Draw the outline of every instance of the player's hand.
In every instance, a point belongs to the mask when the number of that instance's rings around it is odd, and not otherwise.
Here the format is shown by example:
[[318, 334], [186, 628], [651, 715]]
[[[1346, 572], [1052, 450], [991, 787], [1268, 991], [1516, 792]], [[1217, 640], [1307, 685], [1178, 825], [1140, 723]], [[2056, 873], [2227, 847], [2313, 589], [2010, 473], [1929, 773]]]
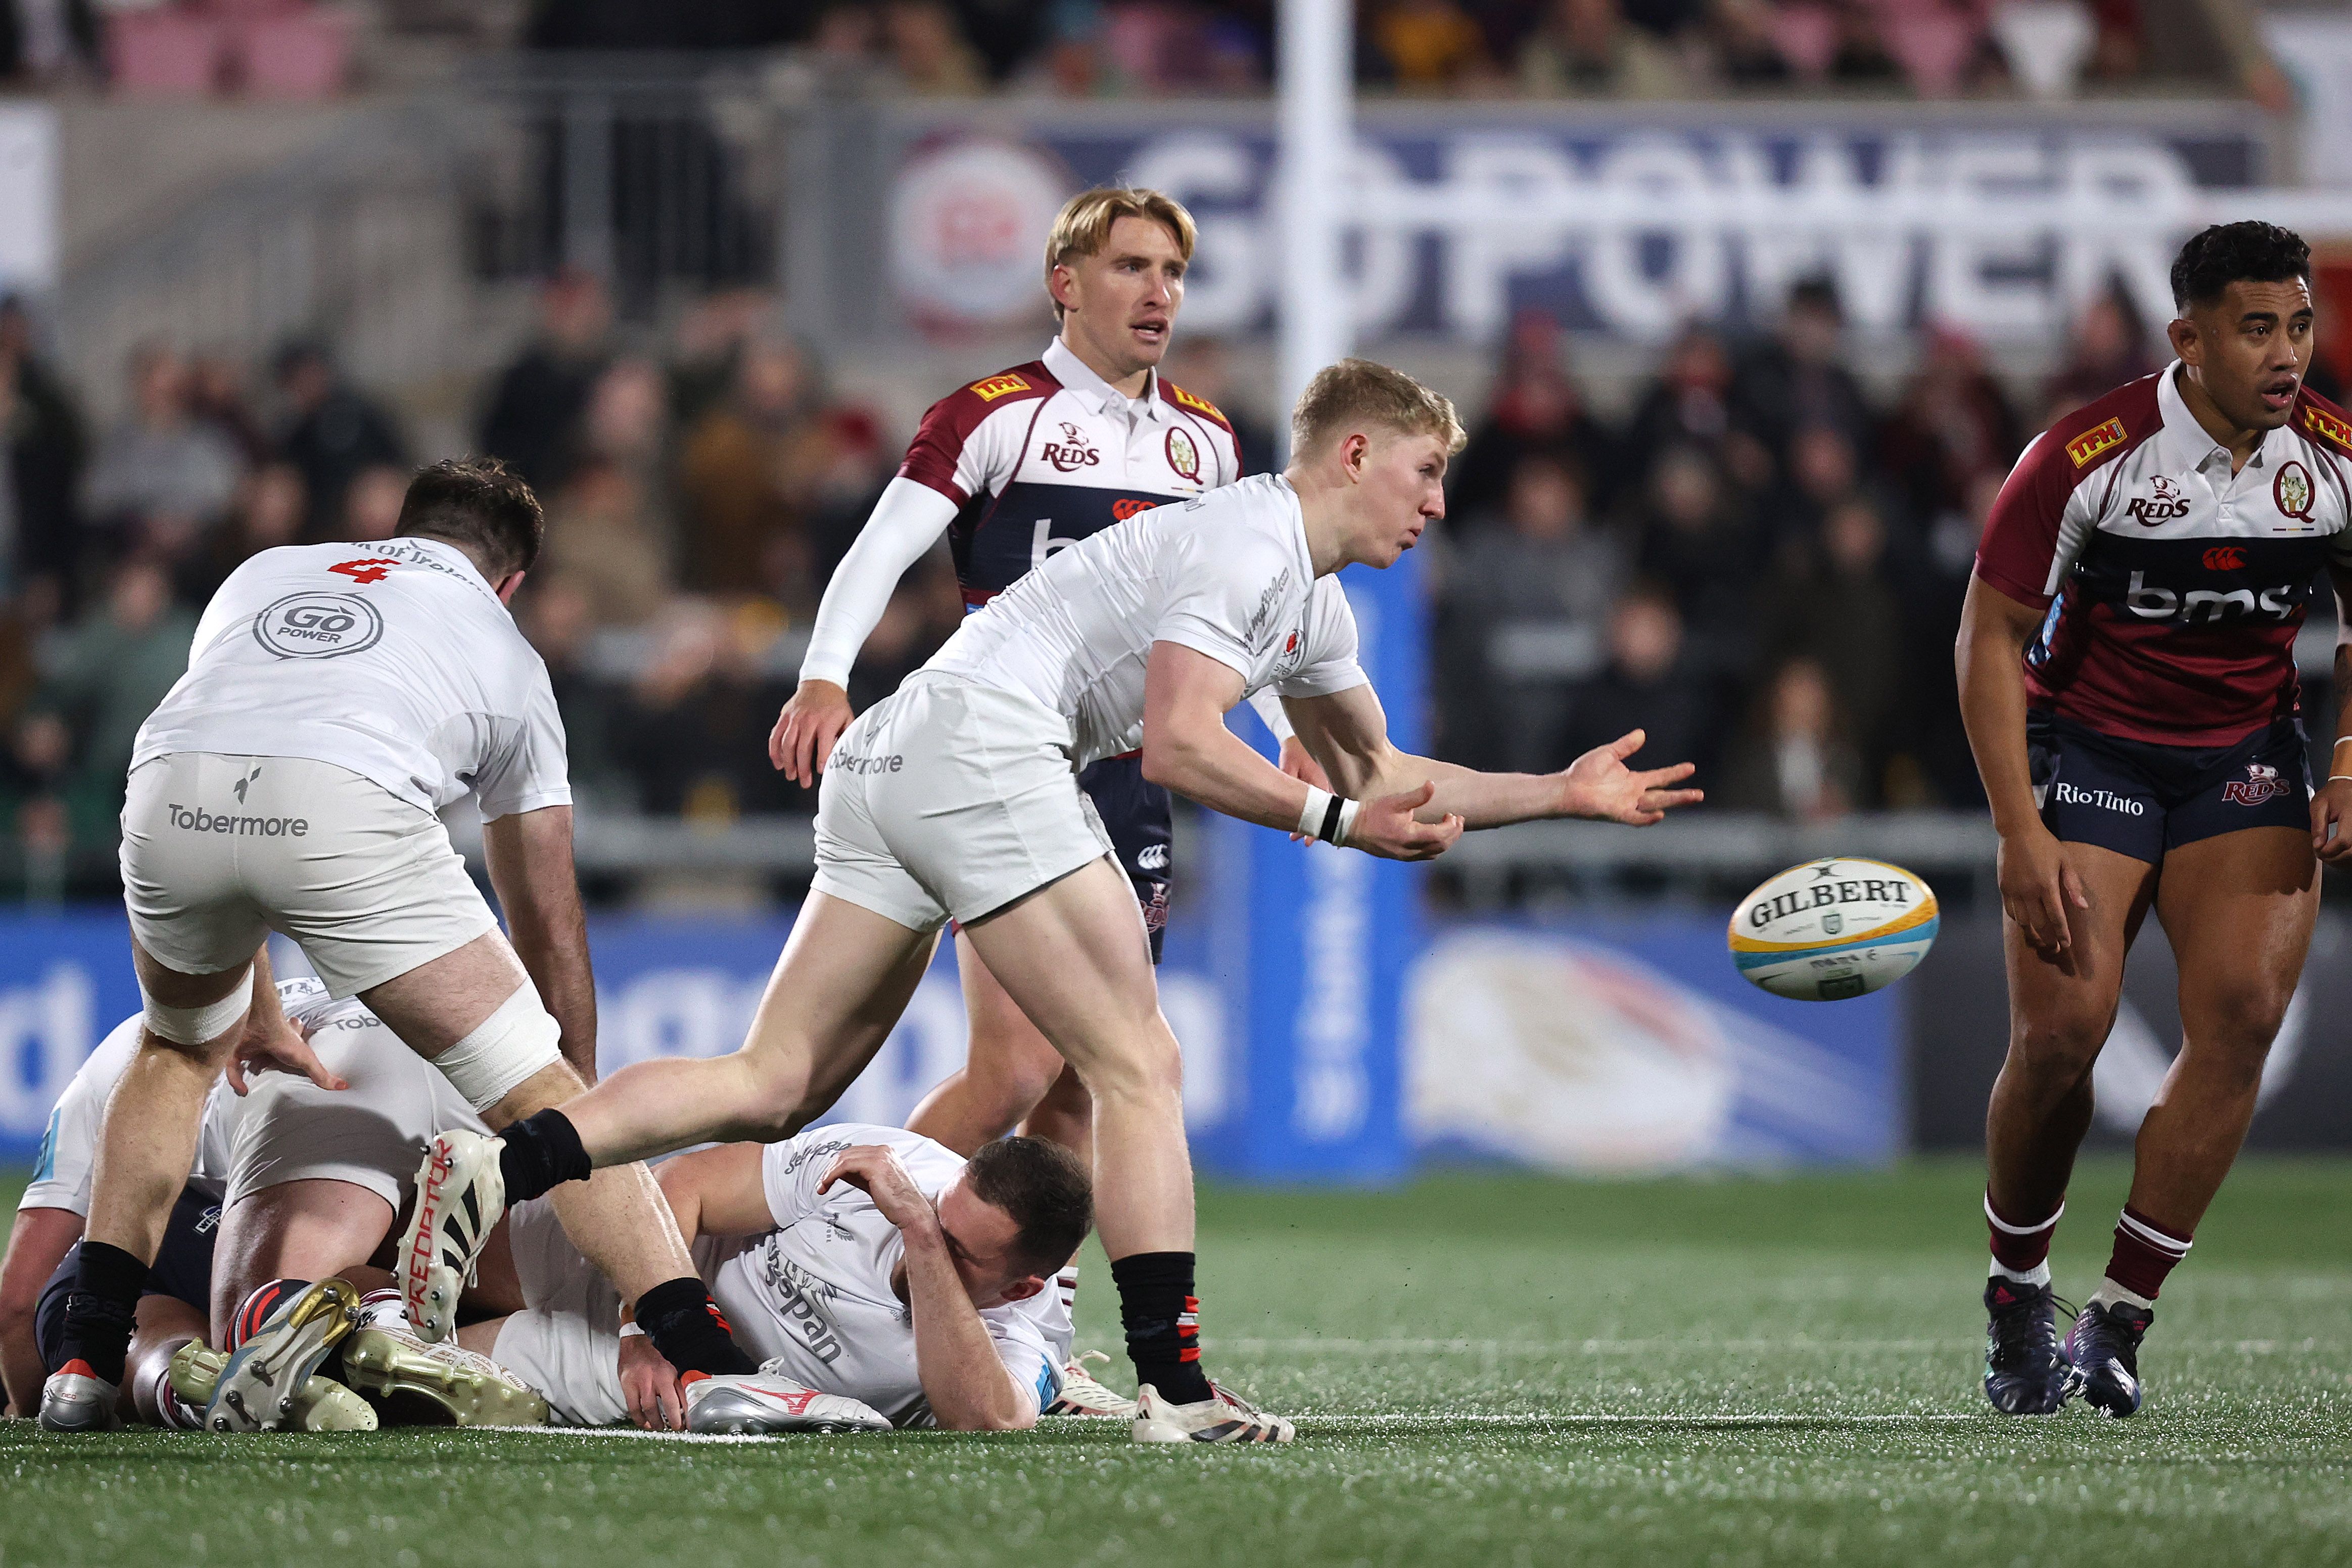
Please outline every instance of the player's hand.
[[677, 1371], [644, 1335], [632, 1335], [620, 1340], [618, 1362], [620, 1378], [630, 1419], [638, 1428], [652, 1430], [685, 1430], [685, 1401]]
[[805, 789], [815, 785], [832, 748], [854, 716], [845, 689], [831, 682], [805, 679], [784, 706], [768, 743], [772, 765]]
[[2044, 957], [2054, 957], [2071, 947], [2071, 910], [2091, 907], [2079, 874], [2065, 859], [2059, 841], [2038, 821], [2023, 831], [2000, 839], [1998, 862], [1998, 883], [2005, 915], [2018, 925], [2027, 943]]
[[249, 1092], [248, 1071], [280, 1071], [306, 1077], [320, 1088], [336, 1091], [348, 1089], [348, 1082], [325, 1067], [299, 1030], [281, 1017], [274, 1025], [257, 1028], [249, 1025], [233, 1051], [226, 1072], [233, 1091], [241, 1097]]
[[1424, 861], [1436, 858], [1458, 841], [1465, 825], [1461, 816], [1449, 813], [1434, 823], [1418, 821], [1414, 814], [1434, 798], [1434, 780], [1425, 782], [1415, 789], [1363, 802], [1345, 845], [1384, 858], [1403, 861]]
[[1656, 769], [1633, 770], [1624, 762], [1646, 743], [1645, 732], [1638, 728], [1577, 758], [1561, 775], [1566, 791], [1567, 814], [1639, 826], [1654, 825], [1671, 809], [1702, 801], [1703, 789], [1672, 788], [1696, 772], [1696, 765], [1685, 762]]
[[838, 1182], [853, 1186], [866, 1192], [886, 1218], [902, 1232], [937, 1228], [937, 1214], [929, 1200], [919, 1189], [894, 1150], [883, 1145], [860, 1145], [845, 1150], [835, 1159], [817, 1188], [821, 1197]]
[[2314, 849], [2321, 862], [2336, 866], [2352, 866], [2352, 780], [2331, 779], [2321, 786], [2311, 800]]

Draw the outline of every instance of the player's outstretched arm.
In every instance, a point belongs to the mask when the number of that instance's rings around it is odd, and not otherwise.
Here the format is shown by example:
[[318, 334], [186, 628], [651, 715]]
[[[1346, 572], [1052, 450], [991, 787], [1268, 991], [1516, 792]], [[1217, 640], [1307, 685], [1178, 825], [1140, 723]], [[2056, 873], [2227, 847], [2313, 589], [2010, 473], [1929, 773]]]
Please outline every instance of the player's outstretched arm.
[[776, 1226], [762, 1182], [763, 1145], [739, 1142], [676, 1157], [652, 1168], [659, 1186], [673, 1213], [684, 1239], [689, 1247], [700, 1236], [738, 1237], [761, 1234]]
[[574, 868], [572, 807], [565, 805], [509, 813], [484, 825], [484, 850], [488, 873], [509, 925], [509, 939], [545, 1006], [560, 1025], [562, 1055], [588, 1086], [596, 1083], [596, 1005], [584, 915]]
[[1545, 818], [1580, 817], [1645, 826], [1658, 821], [1668, 810], [1702, 800], [1703, 790], [1677, 787], [1696, 770], [1688, 762], [1651, 769], [1631, 769], [1626, 761], [1640, 749], [1645, 737], [1638, 730], [1585, 754], [1561, 772], [1543, 775], [1486, 773], [1401, 751], [1388, 738], [1383, 710], [1374, 688], [1364, 684], [1325, 696], [1285, 701], [1303, 742], [1321, 760], [1339, 793], [1358, 798], [1377, 797], [1429, 786], [1433, 793], [1422, 816], [1450, 812], [1473, 831]]
[[[1246, 685], [1238, 671], [1192, 648], [1164, 641], [1153, 644], [1147, 671], [1141, 769], [1149, 779], [1223, 814], [1286, 831], [1299, 829], [1311, 786], [1271, 765], [1225, 727], [1224, 715], [1241, 699]], [[1414, 820], [1428, 801], [1411, 785], [1386, 799], [1366, 799], [1347, 843], [1387, 859], [1421, 860], [1434, 858], [1459, 838], [1461, 821], [1442, 812], [1427, 822]]]
[[769, 740], [772, 764], [806, 789], [815, 783], [833, 746], [853, 717], [845, 686], [857, 653], [877, 623], [902, 576], [934, 545], [957, 515], [955, 502], [927, 485], [901, 476], [887, 486], [869, 518], [825, 587], [801, 672], [798, 689], [783, 708]]
[[908, 1304], [913, 1322], [919, 1375], [937, 1425], [947, 1430], [1024, 1430], [1034, 1426], [1039, 1414], [1035, 1395], [1016, 1384], [997, 1353], [993, 1340], [958, 1274], [950, 1242], [929, 1199], [920, 1192], [894, 1151], [883, 1145], [862, 1145], [845, 1150], [834, 1162], [817, 1189], [821, 1194], [839, 1181], [865, 1190], [904, 1240]]

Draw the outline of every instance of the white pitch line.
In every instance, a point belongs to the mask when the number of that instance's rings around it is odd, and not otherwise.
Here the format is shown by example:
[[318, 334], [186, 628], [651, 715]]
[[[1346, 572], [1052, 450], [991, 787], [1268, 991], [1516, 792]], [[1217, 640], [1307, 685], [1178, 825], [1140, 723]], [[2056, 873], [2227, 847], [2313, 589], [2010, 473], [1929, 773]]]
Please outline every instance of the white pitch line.
[[[1688, 1414], [1395, 1414], [1307, 1416], [1297, 1418], [1310, 1435], [1351, 1429], [1412, 1429], [1476, 1426], [1535, 1430], [1607, 1427], [1739, 1427], [1830, 1429], [1853, 1426], [1919, 1426], [1979, 1423], [1991, 1418], [1989, 1414], [1879, 1412], [1845, 1415], [1813, 1413], [1777, 1415], [1769, 1413]], [[515, 1428], [533, 1435], [583, 1438], [625, 1438], [681, 1443], [730, 1445], [756, 1444], [772, 1440], [768, 1436], [646, 1431], [628, 1427], [551, 1427], [542, 1428]], [[845, 1437], [874, 1437], [881, 1434], [838, 1434]]]
[[[1963, 1353], [1981, 1349], [1981, 1342], [1974, 1338], [1812, 1340], [1601, 1339], [1546, 1341], [1394, 1338], [1247, 1338], [1219, 1335], [1204, 1343], [1207, 1350], [1248, 1354], [1411, 1355], [1437, 1354], [1513, 1355], [1642, 1354], [1664, 1351], [1769, 1353], [1805, 1352], [1882, 1354]], [[2168, 1343], [2173, 1350], [2263, 1355], [2320, 1349], [2316, 1341], [2290, 1343], [2273, 1340], [2206, 1341], [2176, 1339]]]

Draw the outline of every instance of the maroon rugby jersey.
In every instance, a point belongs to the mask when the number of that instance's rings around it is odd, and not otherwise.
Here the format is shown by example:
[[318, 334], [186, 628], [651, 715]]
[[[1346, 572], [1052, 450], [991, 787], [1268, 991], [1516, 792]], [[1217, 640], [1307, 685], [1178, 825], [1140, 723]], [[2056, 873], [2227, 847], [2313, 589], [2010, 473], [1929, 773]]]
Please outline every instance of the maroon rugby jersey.
[[2352, 415], [2305, 389], [2284, 426], [2269, 432], [2243, 468], [2232, 476], [2229, 453], [2194, 420], [2173, 381], [2178, 366], [2130, 383], [2060, 421], [2028, 446], [1998, 497], [1977, 556], [1975, 575], [2009, 597], [2049, 612], [2024, 658], [2030, 703], [2116, 737], [2179, 746], [2225, 746], [2297, 711], [2298, 685], [2293, 647], [2315, 577], [2328, 565], [2352, 567]]

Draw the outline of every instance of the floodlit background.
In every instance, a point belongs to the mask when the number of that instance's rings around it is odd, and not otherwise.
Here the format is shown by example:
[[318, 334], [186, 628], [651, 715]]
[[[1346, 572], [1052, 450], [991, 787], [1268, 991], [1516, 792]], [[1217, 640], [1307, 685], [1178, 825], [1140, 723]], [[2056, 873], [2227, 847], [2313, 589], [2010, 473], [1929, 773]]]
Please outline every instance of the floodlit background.
[[[1254, 468], [1272, 465], [1298, 368], [1349, 346], [1412, 370], [1457, 399], [1475, 434], [1453, 471], [1448, 521], [1391, 580], [1358, 584], [1399, 724], [1444, 758], [1543, 770], [1638, 724], [1656, 758], [1699, 762], [1708, 806], [1646, 833], [1570, 823], [1480, 835], [1426, 873], [1394, 871], [1225, 824], [1183, 830], [1167, 1005], [1191, 1055], [1192, 1116], [1206, 1164], [1236, 1174], [1381, 1178], [1425, 1158], [1498, 1158], [1574, 1171], [1886, 1160], [1908, 1149], [1972, 1146], [2004, 1034], [1988, 824], [1954, 701], [1949, 649], [1980, 520], [2021, 445], [2061, 413], [2163, 364], [2169, 256], [2202, 223], [2257, 214], [2302, 227], [2321, 257], [2321, 392], [2352, 380], [2352, 18], [2236, 0], [1366, 0], [1323, 82], [1355, 99], [1306, 93], [1296, 147], [1327, 181], [1286, 182], [1271, 0], [705, 4], [10, 0], [0, 7], [0, 1158], [28, 1156], [57, 1088], [134, 999], [113, 872], [116, 813], [134, 729], [179, 672], [206, 594], [256, 549], [388, 534], [409, 466], [449, 453], [496, 452], [530, 476], [549, 505], [550, 547], [516, 611], [551, 668], [569, 728], [610, 1062], [733, 1047], [808, 873], [812, 799], [770, 769], [763, 749], [824, 584], [931, 399], [1045, 346], [1039, 248], [1053, 211], [1088, 183], [1150, 183], [1192, 206], [1202, 238], [1168, 374], [1231, 413]], [[1781, 865], [1831, 852], [1895, 859], [1937, 884], [1947, 932], [1925, 968], [1890, 994], [1831, 1007], [1777, 1002], [1739, 983], [1720, 949], [1731, 903]], [[2320, 1020], [2342, 1015], [2347, 925], [2333, 904], [2273, 1064], [2257, 1146], [2336, 1147], [2352, 1137], [2352, 1054]], [[2102, 1139], [2136, 1125], [2173, 1047], [2167, 952], [2152, 930], [2099, 1079]], [[895, 1118], [961, 1055], [961, 1008], [943, 970], [846, 1109]], [[961, 614], [943, 548], [905, 581], [853, 678], [861, 707], [920, 663]], [[2325, 713], [2334, 614], [2323, 592], [2302, 648], [2310, 709]]]

